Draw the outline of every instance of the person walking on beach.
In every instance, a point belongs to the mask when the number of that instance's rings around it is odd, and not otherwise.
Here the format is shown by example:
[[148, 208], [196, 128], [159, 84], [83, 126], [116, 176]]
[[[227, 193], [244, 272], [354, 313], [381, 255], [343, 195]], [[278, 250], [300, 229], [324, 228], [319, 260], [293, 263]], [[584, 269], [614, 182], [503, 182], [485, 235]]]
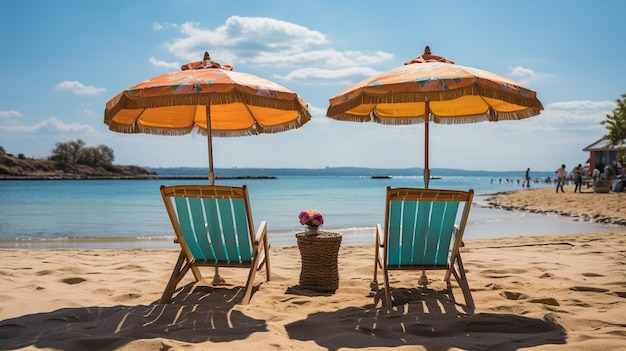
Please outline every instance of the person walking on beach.
[[581, 164], [578, 164], [572, 171], [574, 175], [574, 178], [575, 188], [574, 192], [582, 192], [582, 177], [583, 169]]
[[557, 180], [556, 191], [558, 194], [559, 190], [560, 189], [562, 193], [563, 191], [564, 193], [563, 186], [565, 181], [566, 173], [566, 167], [564, 163], [560, 168], [555, 171], [556, 174], [557, 172]]
[[[527, 168], [526, 172], [525, 173], [525, 179], [526, 187], [529, 188], [530, 186], [530, 176], [529, 174], [530, 168]], [[523, 182], [522, 187], [524, 187], [524, 183]]]

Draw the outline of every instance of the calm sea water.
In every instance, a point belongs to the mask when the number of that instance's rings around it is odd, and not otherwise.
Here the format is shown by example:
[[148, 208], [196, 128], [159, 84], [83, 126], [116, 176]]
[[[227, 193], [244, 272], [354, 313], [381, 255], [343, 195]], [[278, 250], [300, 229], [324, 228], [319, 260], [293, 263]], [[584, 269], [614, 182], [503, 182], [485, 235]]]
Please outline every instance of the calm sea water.
[[[67, 248], [174, 248], [172, 231], [159, 192], [160, 185], [192, 184], [208, 184], [207, 180], [36, 180], [22, 181], [0, 180], [0, 247]], [[281, 246], [296, 244], [294, 234], [302, 230], [297, 218], [299, 211], [314, 208], [324, 213], [326, 223], [323, 229], [342, 232], [345, 243], [369, 243], [374, 241], [374, 226], [384, 220], [385, 186], [398, 187], [402, 186], [423, 187], [422, 176], [395, 176], [391, 179], [373, 179], [367, 176], [281, 176], [274, 179], [218, 180], [219, 185], [248, 185], [255, 226], [262, 220], [267, 220], [271, 244]], [[568, 218], [499, 210], [473, 206], [465, 238], [475, 238], [562, 233], [591, 232], [614, 230], [614, 226], [572, 221]], [[482, 176], [449, 176], [430, 181], [430, 188], [476, 190], [476, 202], [481, 203], [492, 193], [522, 188], [517, 180], [509, 181]], [[552, 186], [537, 182], [533, 187]]]

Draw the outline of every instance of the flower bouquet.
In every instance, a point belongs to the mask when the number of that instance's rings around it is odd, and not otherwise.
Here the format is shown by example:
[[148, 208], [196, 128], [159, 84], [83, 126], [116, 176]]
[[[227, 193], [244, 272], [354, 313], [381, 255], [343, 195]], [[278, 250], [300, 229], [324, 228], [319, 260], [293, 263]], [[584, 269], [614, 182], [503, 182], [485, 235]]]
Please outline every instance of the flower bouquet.
[[308, 209], [310, 210], [300, 212], [299, 217], [300, 224], [308, 226], [306, 232], [309, 234], [317, 234], [320, 226], [324, 224], [324, 218], [321, 212], [313, 209]]

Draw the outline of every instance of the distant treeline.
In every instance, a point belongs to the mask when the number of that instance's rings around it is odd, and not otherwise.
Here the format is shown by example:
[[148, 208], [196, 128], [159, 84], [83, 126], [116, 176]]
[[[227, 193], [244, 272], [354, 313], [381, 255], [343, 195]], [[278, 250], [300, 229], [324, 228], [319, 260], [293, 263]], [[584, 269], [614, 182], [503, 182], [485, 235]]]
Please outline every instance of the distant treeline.
[[[67, 142], [59, 142], [55, 143], [55, 147], [51, 150], [51, 154], [48, 158], [48, 160], [59, 162], [92, 166], [111, 166], [115, 158], [113, 149], [105, 145], [100, 145], [96, 147], [88, 147], [85, 142], [80, 139]], [[7, 153], [4, 147], [0, 145], [0, 162], [5, 154], [13, 157], [13, 154]], [[19, 153], [16, 158], [24, 160], [28, 158], [23, 153]]]

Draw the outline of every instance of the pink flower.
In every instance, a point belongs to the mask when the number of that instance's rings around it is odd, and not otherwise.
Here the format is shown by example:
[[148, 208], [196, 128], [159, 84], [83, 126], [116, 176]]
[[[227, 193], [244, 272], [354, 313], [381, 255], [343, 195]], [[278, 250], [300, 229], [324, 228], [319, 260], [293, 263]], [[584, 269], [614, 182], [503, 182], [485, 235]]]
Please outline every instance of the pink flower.
[[316, 227], [321, 225], [324, 223], [324, 219], [322, 214], [318, 211], [317, 210], [309, 209], [310, 210], [300, 212], [299, 217], [300, 224], [305, 225], [312, 226], [316, 226]]
[[300, 224], [305, 225], [309, 222], [310, 218], [308, 212], [304, 211], [302, 211], [299, 215]]
[[319, 226], [323, 224], [325, 222], [321, 213], [315, 213], [312, 217], [310, 221], [315, 226]]

